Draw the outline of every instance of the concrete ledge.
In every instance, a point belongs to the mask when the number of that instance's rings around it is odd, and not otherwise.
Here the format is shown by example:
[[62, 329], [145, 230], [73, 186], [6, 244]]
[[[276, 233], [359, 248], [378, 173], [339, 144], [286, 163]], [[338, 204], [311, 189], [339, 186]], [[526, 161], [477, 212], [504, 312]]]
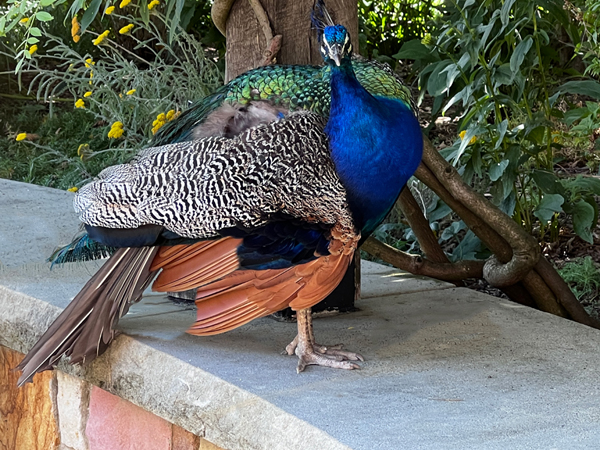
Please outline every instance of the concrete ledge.
[[[62, 370], [80, 377], [226, 449], [480, 449], [595, 448], [600, 437], [600, 387], [596, 380], [600, 365], [597, 355], [600, 336], [598, 331], [505, 301], [435, 281], [416, 278], [382, 266], [364, 262], [363, 293], [359, 312], [315, 320], [317, 341], [327, 344], [344, 342], [349, 349], [361, 352], [368, 359], [360, 371], [338, 371], [315, 367], [298, 376], [295, 372], [296, 360], [279, 353], [295, 334], [295, 325], [262, 319], [224, 335], [200, 338], [183, 333], [194, 318], [194, 312], [167, 302], [162, 296], [148, 295], [120, 323], [124, 332], [106, 354], [86, 369], [61, 366]], [[50, 272], [43, 260], [53, 248], [69, 239], [78, 226], [70, 212], [70, 197], [68, 193], [0, 180], [0, 243], [0, 253], [0, 344], [24, 353], [99, 266], [95, 263], [70, 265]], [[30, 214], [13, 215], [12, 197]], [[52, 209], [56, 224], [36, 214], [46, 214]]]

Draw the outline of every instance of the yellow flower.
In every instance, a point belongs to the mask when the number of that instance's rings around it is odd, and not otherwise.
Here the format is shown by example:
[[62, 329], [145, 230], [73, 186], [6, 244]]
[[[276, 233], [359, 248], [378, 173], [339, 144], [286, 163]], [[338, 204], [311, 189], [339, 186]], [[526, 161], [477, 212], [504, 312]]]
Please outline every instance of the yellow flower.
[[159, 0], [152, 0], [148, 5], [148, 9], [151, 10], [160, 3]]
[[[462, 141], [465, 137], [467, 132], [465, 131], [467, 130], [464, 130], [460, 132], [459, 135]], [[475, 136], [473, 136], [470, 140], [468, 145], [470, 145], [476, 142], [477, 141], [477, 137]]]
[[72, 187], [66, 190], [69, 192], [77, 192], [78, 190], [78, 188], [74, 186], [75, 187]]
[[83, 97], [87, 97], [86, 98], [91, 96], [92, 95], [92, 91], [88, 91], [84, 93]]
[[92, 41], [93, 45], [97, 46], [98, 45], [110, 34], [110, 32], [109, 30], [105, 30], [102, 34], [100, 34], [97, 38]]
[[120, 138], [122, 135], [124, 131], [123, 128], [117, 127], [111, 127], [111, 129], [108, 133], [108, 137], [114, 139]]
[[77, 154], [80, 156], [81, 156], [89, 150], [89, 144], [85, 143], [86, 144], [80, 144], [78, 148]]
[[108, 6], [110, 7], [106, 8], [105, 13], [106, 15], [110, 15], [114, 12], [115, 8], [115, 6]]
[[129, 24], [124, 27], [123, 27], [119, 30], [119, 34], [126, 34], [130, 32], [134, 27], [134, 25], [133, 24]]
[[77, 108], [81, 108], [84, 109], [85, 107], [85, 103], [83, 99], [78, 99], [75, 104], [76, 109]]
[[33, 45], [29, 48], [29, 52], [31, 56], [32, 55], [37, 51], [38, 47], [38, 46], [34, 44], [35, 45]]
[[29, 21], [29, 18], [25, 17], [23, 18], [19, 21], [20, 22], [18, 23], [25, 24]]
[[166, 119], [169, 121], [170, 121], [174, 118], [175, 114], [175, 111], [173, 110], [169, 110], [166, 115]]
[[91, 66], [95, 65], [95, 62], [91, 59], [93, 58], [87, 58], [84, 63], [86, 68], [91, 68]]
[[79, 33], [81, 29], [76, 16], [74, 16], [71, 23], [72, 23], [71, 34], [72, 37], [74, 42], [78, 42], [80, 38], [80, 37]]
[[[166, 116], [164, 113], [160, 113], [157, 117], [153, 122], [152, 124], [153, 126], [152, 131], [153, 135], [167, 122], [169, 113], [168, 112]], [[174, 116], [174, 112], [173, 110], [173, 114]]]
[[27, 133], [21, 133], [17, 135], [15, 139], [17, 140], [15, 141], [22, 141], [26, 139], [27, 137]]
[[111, 138], [116, 139], [122, 136], [123, 132], [124, 132], [123, 127], [123, 123], [119, 121], [115, 121], [111, 126], [111, 128], [108, 133], [108, 137]]
[[133, 95], [136, 91], [136, 89], [132, 89], [128, 91], [127, 90], [126, 95]]
[[121, 8], [123, 8], [128, 5], [131, 1], [132, 0], [122, 0], [119, 6]]

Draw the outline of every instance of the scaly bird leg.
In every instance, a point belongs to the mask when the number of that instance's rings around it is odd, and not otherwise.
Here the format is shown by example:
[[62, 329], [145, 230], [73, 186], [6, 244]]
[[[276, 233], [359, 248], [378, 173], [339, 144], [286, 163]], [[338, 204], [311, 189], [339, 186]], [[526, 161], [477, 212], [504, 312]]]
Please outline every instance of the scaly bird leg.
[[298, 334], [292, 342], [285, 348], [288, 355], [296, 354], [299, 359], [297, 370], [298, 373], [302, 372], [308, 365], [318, 365], [335, 368], [348, 369], [359, 369], [360, 366], [349, 361], [364, 361], [363, 357], [357, 353], [341, 350], [343, 344], [338, 344], [334, 346], [324, 346], [315, 343], [313, 332], [311, 308], [296, 311], [298, 330]]

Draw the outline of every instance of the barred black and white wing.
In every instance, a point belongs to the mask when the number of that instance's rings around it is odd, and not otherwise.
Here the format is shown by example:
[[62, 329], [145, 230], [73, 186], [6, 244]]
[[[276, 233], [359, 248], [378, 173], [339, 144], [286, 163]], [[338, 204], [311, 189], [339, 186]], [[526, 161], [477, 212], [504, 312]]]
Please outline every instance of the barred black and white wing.
[[195, 239], [215, 238], [223, 230], [236, 227], [249, 230], [264, 226], [279, 215], [329, 226], [340, 222], [352, 229], [352, 219], [346, 203], [345, 190], [338, 177], [328, 151], [326, 136], [323, 132], [324, 119], [313, 113], [299, 112], [269, 124], [251, 128], [231, 139], [216, 137], [146, 149], [130, 163], [105, 169], [96, 181], [80, 189], [75, 199], [75, 208], [83, 222], [88, 225], [111, 228], [135, 228], [150, 224], [162, 226], [181, 237]]

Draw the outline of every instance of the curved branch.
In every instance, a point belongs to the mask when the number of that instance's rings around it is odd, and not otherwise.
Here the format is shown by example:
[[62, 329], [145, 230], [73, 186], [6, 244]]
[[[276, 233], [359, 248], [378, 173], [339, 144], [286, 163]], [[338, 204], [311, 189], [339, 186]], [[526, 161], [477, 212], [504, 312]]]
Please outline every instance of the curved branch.
[[446, 281], [458, 281], [468, 278], [481, 278], [484, 265], [484, 261], [475, 261], [465, 260], [455, 263], [436, 263], [418, 256], [409, 254], [398, 250], [370, 236], [361, 247], [362, 250], [389, 263], [398, 268], [416, 275], [422, 275]]
[[425, 254], [428, 260], [437, 263], [448, 263], [450, 262], [440, 246], [430, 227], [429, 222], [424, 216], [410, 189], [407, 187], [401, 191], [398, 201], [400, 208], [417, 239], [422, 250]]
[[524, 277], [535, 266], [540, 256], [540, 251], [536, 240], [525, 232], [521, 227], [483, 196], [470, 188], [462, 179], [456, 169], [447, 162], [435, 149], [429, 140], [425, 138], [424, 144], [423, 163], [437, 175], [440, 182], [455, 199], [478, 216], [485, 223], [492, 228], [510, 245], [512, 252], [511, 258], [505, 262], [502, 257], [488, 261], [484, 270], [484, 277], [492, 286], [501, 287], [514, 284]]

